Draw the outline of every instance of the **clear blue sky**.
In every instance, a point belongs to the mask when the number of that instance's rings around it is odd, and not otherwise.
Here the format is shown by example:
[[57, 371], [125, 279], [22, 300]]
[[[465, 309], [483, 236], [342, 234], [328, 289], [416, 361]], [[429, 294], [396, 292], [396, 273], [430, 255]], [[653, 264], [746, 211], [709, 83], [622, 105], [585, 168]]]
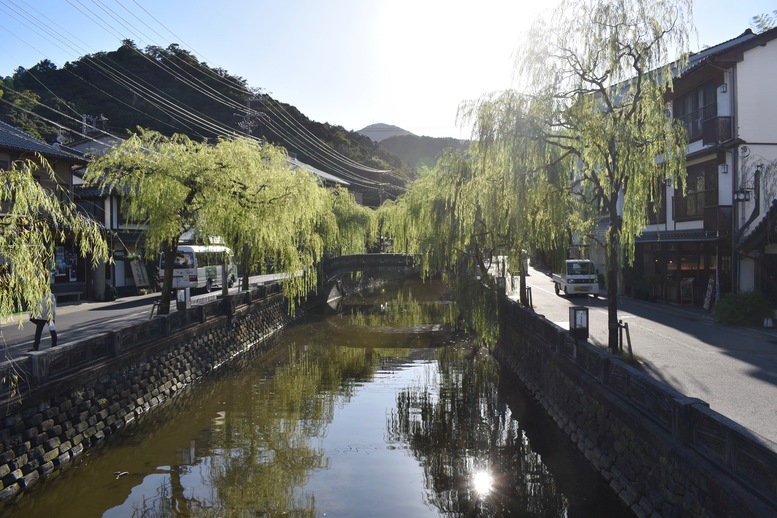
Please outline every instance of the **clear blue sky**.
[[[540, 7], [553, 4], [555, 0], [234, 0], [0, 0], [0, 76], [10, 75], [17, 66], [31, 67], [46, 57], [59, 66], [88, 53], [115, 50], [126, 37], [141, 47], [176, 43], [210, 65], [246, 79], [250, 86], [263, 89], [279, 100], [295, 106], [312, 119], [356, 130], [378, 121], [399, 126], [418, 135], [468, 137], [468, 132], [458, 129], [454, 121], [458, 103], [510, 86], [512, 77], [512, 52]], [[749, 27], [752, 16], [777, 10], [773, 0], [696, 0], [694, 11], [698, 40], [692, 43], [693, 50], [733, 38]]]

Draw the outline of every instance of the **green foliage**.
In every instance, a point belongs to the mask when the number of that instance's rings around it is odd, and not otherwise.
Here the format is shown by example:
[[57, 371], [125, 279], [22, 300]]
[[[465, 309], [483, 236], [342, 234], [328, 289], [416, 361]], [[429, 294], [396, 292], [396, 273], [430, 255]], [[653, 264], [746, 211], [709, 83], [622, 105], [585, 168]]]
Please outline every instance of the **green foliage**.
[[210, 151], [215, 155], [211, 181], [218, 185], [197, 208], [197, 224], [202, 229], [208, 228], [208, 235], [219, 235], [238, 253], [239, 265], [246, 274], [255, 270], [257, 264], [273, 264], [277, 272], [285, 272], [290, 275], [284, 283], [284, 291], [289, 298], [299, 299], [316, 286], [316, 263], [322, 259], [327, 237], [334, 240], [337, 235], [331, 209], [331, 198], [327, 190], [319, 186], [313, 174], [303, 169], [290, 170], [284, 149], [268, 144], [261, 144], [248, 139], [221, 139]]
[[777, 10], [774, 10], [771, 14], [765, 13], [757, 15], [752, 18], [752, 22], [756, 29], [758, 33], [764, 32], [773, 28], [777, 25]]
[[413, 254], [426, 277], [440, 272], [448, 277], [455, 290], [465, 326], [476, 334], [482, 343], [492, 346], [496, 341], [499, 315], [498, 294], [494, 277], [498, 274], [492, 263], [497, 257], [508, 256], [519, 269], [526, 250], [557, 247], [564, 241], [567, 211], [563, 177], [550, 159], [556, 151], [541, 139], [533, 138], [537, 131], [535, 111], [541, 107], [512, 91], [493, 96], [488, 96], [460, 108], [460, 117], [473, 122], [473, 140], [468, 155], [450, 150], [442, 155], [435, 169], [425, 172], [413, 183], [411, 191], [392, 204], [387, 204], [379, 211], [384, 231], [394, 239], [394, 248]]
[[[666, 116], [664, 94], [672, 88], [673, 72], [684, 64], [684, 60], [674, 61], [671, 54], [686, 55], [691, 28], [692, 6], [690, 0], [568, 0], [561, 3], [550, 21], [539, 20], [531, 29], [527, 43], [517, 62], [517, 72], [527, 86], [527, 95], [545, 105], [544, 123], [538, 126], [546, 129], [542, 139], [562, 152], [565, 159], [560, 165], [569, 172], [572, 201], [569, 222], [570, 235], [598, 242], [606, 250], [607, 286], [616, 286], [622, 258], [633, 263], [635, 240], [647, 223], [650, 205], [659, 201], [661, 186], [669, 177], [675, 185], [684, 186], [686, 137], [679, 123]], [[617, 346], [617, 297], [608, 297], [609, 346], [613, 351]], [[600, 221], [606, 225], [606, 231], [600, 232]]]
[[[246, 276], [257, 271], [258, 264], [272, 264], [277, 272], [288, 273], [283, 289], [290, 299], [298, 300], [316, 286], [316, 264], [322, 259], [325, 247], [338, 253], [362, 252], [373, 222], [371, 210], [357, 206], [351, 194], [341, 190], [331, 191], [319, 185], [313, 174], [303, 169], [291, 169], [282, 148], [243, 138], [221, 139], [214, 145], [196, 142], [183, 135], [167, 137], [155, 131], [141, 130], [109, 153], [91, 161], [84, 178], [88, 184], [125, 194], [122, 208], [128, 223], [145, 226], [146, 252], [149, 259], [155, 259], [159, 250], [172, 250], [183, 233], [193, 229], [202, 240], [218, 235], [235, 253], [239, 268]], [[164, 273], [163, 298], [170, 295], [172, 267]]]
[[[384, 204], [377, 213], [384, 233], [393, 239], [395, 250], [414, 255], [424, 277], [442, 274], [455, 289], [465, 326], [476, 334], [483, 345], [491, 346], [496, 343], [498, 311], [492, 300], [496, 293], [495, 283], [487, 273], [493, 256], [504, 244], [504, 224], [498, 228], [491, 226], [489, 203], [499, 201], [493, 189], [481, 190], [492, 185], [480, 177], [471, 160], [459, 153], [450, 150], [442, 156], [437, 168], [423, 175], [413, 183], [411, 190], [394, 202]], [[474, 279], [477, 271], [483, 275], [479, 280]]]
[[725, 325], [736, 326], [760, 326], [765, 318], [773, 316], [773, 312], [765, 296], [761, 292], [749, 291], [751, 292], [734, 293], [730, 293], [723, 296], [713, 308], [713, 315], [718, 322]]
[[375, 244], [378, 238], [377, 223], [375, 211], [356, 203], [354, 196], [344, 188], [337, 187], [328, 191], [331, 197], [333, 215], [337, 226], [336, 233], [328, 235], [327, 249], [335, 255], [344, 255], [365, 253], [367, 247]]
[[[573, 174], [578, 213], [582, 216], [571, 220], [576, 226], [572, 230], [593, 238], [592, 216], [599, 212], [609, 216], [611, 231], [607, 237], [622, 246], [628, 258], [633, 261], [633, 241], [647, 223], [648, 207], [660, 194], [659, 186], [669, 177], [679, 186], [684, 177], [685, 136], [680, 127], [665, 115], [664, 93], [671, 88], [672, 67], [679, 65], [671, 60], [670, 51], [681, 52], [687, 47], [691, 4], [685, 1], [588, 0], [583, 2], [565, 2], [556, 11], [552, 25], [538, 23], [533, 27], [526, 50], [518, 62], [518, 70], [529, 83], [530, 94], [548, 99], [547, 105], [550, 109], [545, 115], [548, 127], [559, 129], [545, 136], [550, 144], [567, 151], [567, 167]], [[617, 212], [617, 202], [623, 196], [622, 221]]]
[[39, 100], [39, 95], [34, 92], [28, 90], [17, 93], [7, 88], [3, 90], [4, 82], [0, 79], [0, 96], [5, 102], [0, 105], [0, 114], [3, 114], [2, 118], [9, 124], [20, 130], [25, 132], [39, 139], [43, 139], [43, 135], [47, 135], [52, 134], [55, 130], [45, 122], [41, 118], [34, 116], [34, 110]]
[[[0, 201], [3, 205], [4, 213], [0, 227], [0, 256], [4, 257], [0, 268], [0, 314], [8, 314], [34, 306], [50, 292], [50, 271], [56, 246], [71, 239], [75, 241], [81, 256], [91, 258], [92, 266], [96, 266], [98, 261], [108, 259], [108, 247], [97, 224], [79, 213], [76, 205], [67, 199], [63, 190], [56, 182], [54, 171], [43, 157], [39, 156], [34, 160], [13, 161], [9, 170], [3, 170], [3, 187], [0, 191]], [[32, 173], [39, 173], [42, 178], [41, 182], [35, 179]]]
[[[615, 285], [621, 251], [632, 261], [635, 239], [647, 222], [648, 206], [657, 200], [666, 177], [681, 185], [683, 179], [686, 141], [682, 129], [665, 116], [663, 93], [671, 87], [672, 71], [667, 50], [681, 51], [687, 46], [690, 3], [686, 1], [591, 0], [564, 2], [554, 14], [552, 23], [536, 22], [516, 66], [527, 91], [523, 94], [510, 90], [461, 105], [459, 119], [473, 124], [473, 142], [468, 155], [450, 152], [443, 156], [434, 170], [415, 181], [410, 192], [379, 211], [384, 231], [394, 239], [395, 249], [415, 254], [425, 276], [436, 272], [480, 277], [483, 289], [489, 290], [495, 281], [489, 278], [490, 258], [507, 254], [520, 266], [524, 250], [540, 250], [554, 254], [568, 236], [577, 235], [598, 239], [598, 223], [604, 215], [608, 226], [604, 242], [608, 257], [608, 285]], [[477, 328], [485, 321], [480, 316], [491, 310], [484, 290], [468, 289], [472, 304], [463, 312], [465, 321]], [[611, 322], [617, 318], [616, 297], [609, 297]], [[488, 325], [477, 332], [488, 336]]]

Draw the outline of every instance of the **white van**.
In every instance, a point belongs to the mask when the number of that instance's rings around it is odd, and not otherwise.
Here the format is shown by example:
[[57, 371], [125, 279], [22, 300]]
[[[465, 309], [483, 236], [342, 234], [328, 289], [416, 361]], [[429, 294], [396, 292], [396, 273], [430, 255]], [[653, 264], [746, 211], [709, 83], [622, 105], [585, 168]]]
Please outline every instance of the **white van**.
[[[225, 260], [225, 253], [228, 266], [227, 279], [229, 288], [237, 281], [237, 270], [232, 258], [232, 252], [228, 247], [216, 245], [179, 245], [177, 248], [175, 262], [173, 269], [172, 288], [177, 289], [189, 288], [194, 289], [203, 289], [209, 292], [214, 288], [222, 286], [222, 265]], [[164, 273], [164, 256], [160, 255], [160, 273]]]

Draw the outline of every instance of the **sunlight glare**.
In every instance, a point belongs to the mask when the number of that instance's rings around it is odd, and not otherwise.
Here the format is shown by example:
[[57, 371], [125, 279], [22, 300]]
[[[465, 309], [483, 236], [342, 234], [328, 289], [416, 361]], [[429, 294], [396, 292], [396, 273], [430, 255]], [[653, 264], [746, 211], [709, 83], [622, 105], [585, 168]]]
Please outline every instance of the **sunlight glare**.
[[491, 491], [493, 487], [493, 479], [491, 475], [485, 470], [481, 470], [474, 473], [472, 480], [473, 486], [475, 490], [480, 496], [484, 496], [488, 495]]

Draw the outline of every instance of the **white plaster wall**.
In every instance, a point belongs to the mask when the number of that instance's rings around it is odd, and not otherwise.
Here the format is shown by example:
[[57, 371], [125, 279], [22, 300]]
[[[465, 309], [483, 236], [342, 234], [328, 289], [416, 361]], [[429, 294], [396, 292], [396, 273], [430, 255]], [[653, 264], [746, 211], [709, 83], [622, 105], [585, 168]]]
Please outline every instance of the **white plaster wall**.
[[125, 280], [125, 266], [124, 268], [125, 263], [123, 260], [115, 261], [115, 267], [114, 272], [115, 276], [114, 281], [114, 287], [122, 287], [126, 285]]
[[[777, 143], [777, 99], [775, 95], [775, 84], [777, 84], [777, 40], [773, 40], [762, 46], [756, 47], [744, 53], [744, 60], [737, 64], [737, 85], [736, 100], [739, 137], [750, 143]], [[777, 150], [771, 156], [777, 156]]]
[[718, 116], [731, 116], [733, 113], [733, 109], [732, 105], [733, 99], [732, 93], [733, 89], [733, 69], [730, 68], [724, 71], [724, 85], [717, 87], [717, 112]]
[[[744, 232], [745, 237], [761, 222], [774, 199], [777, 199], [777, 168], [774, 163], [777, 162], [777, 96], [774, 89], [777, 84], [777, 39], [745, 52], [743, 61], [737, 64], [737, 84], [736, 99], [738, 136], [744, 140], [748, 151], [740, 160], [739, 169], [739, 176], [736, 180], [736, 187], [743, 185], [751, 189], [754, 185], [754, 173], [756, 166], [762, 163], [760, 213]], [[752, 213], [756, 204], [753, 198], [750, 202], [735, 204], [735, 221], [742, 226]], [[740, 272], [741, 290], [747, 290], [746, 281], [752, 286], [753, 270], [746, 271], [746, 264], [743, 260]]]
[[753, 260], [744, 256], [740, 261], [740, 269], [739, 292], [753, 291], [755, 287], [754, 281], [755, 277], [755, 264]]
[[703, 220], [694, 220], [688, 221], [676, 222], [669, 230], [703, 230]]
[[719, 166], [718, 181], [718, 205], [733, 205], [733, 181], [732, 179], [735, 174], [734, 161], [734, 153], [730, 151], [725, 153], [725, 163], [727, 167], [727, 173], [722, 173]]

